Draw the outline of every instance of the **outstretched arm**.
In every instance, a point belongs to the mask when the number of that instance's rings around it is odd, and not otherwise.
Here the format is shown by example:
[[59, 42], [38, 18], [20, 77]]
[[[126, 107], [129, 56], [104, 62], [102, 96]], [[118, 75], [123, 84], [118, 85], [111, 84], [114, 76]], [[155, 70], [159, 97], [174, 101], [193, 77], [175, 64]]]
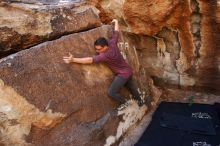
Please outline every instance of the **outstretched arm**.
[[63, 61], [68, 64], [73, 63], [87, 64], [91, 64], [93, 62], [93, 58], [91, 57], [78, 58], [72, 57], [74, 56], [70, 53], [69, 52], [69, 56], [65, 56], [63, 57]]
[[112, 21], [114, 24], [114, 29], [115, 31], [119, 31], [118, 19], [117, 21], [117, 19], [113, 19]]
[[117, 19], [113, 19], [113, 21], [112, 21], [114, 24], [114, 29], [112, 37], [110, 41], [109, 40], [110, 44], [118, 45], [117, 44], [119, 37], [119, 29], [118, 20]]

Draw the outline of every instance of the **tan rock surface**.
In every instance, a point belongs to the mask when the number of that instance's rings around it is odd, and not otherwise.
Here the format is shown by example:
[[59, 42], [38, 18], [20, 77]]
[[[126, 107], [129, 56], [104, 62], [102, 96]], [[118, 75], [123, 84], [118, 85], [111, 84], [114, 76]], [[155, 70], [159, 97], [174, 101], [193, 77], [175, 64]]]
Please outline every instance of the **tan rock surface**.
[[[93, 65], [82, 65], [76, 64], [68, 65], [63, 62], [62, 57], [66, 55], [70, 52], [77, 57], [81, 57], [92, 56], [95, 52], [93, 44], [98, 37], [103, 36], [108, 38], [111, 36], [112, 30], [110, 26], [102, 26], [102, 27], [87, 31], [66, 36], [56, 40], [43, 43], [30, 49], [21, 51], [0, 60], [0, 77], [5, 85], [11, 88], [25, 100], [30, 104], [34, 106], [43, 112], [49, 110], [64, 114], [65, 118], [60, 121], [57, 125], [52, 124], [54, 128], [48, 127], [46, 129], [36, 125], [43, 125], [38, 122], [29, 122], [33, 124], [28, 135], [25, 142], [40, 146], [54, 146], [63, 145], [70, 146], [74, 145], [86, 146], [90, 144], [99, 145], [108, 145], [109, 136], [116, 136], [113, 142], [117, 142], [128, 128], [143, 117], [148, 107], [139, 108], [136, 102], [131, 101], [131, 107], [124, 111], [118, 112], [113, 110], [119, 105], [113, 99], [107, 96], [107, 89], [111, 82], [113, 75], [109, 69], [103, 64]], [[137, 53], [135, 48], [138, 44], [131, 41], [132, 34], [120, 33], [119, 47], [123, 55], [135, 71], [135, 79], [142, 98], [149, 104], [153, 101], [156, 101], [158, 97], [155, 93], [155, 97], [149, 98], [150, 89], [147, 84], [148, 78], [138, 59]], [[129, 99], [131, 96], [124, 87], [121, 93]], [[158, 92], [154, 88], [152, 91]], [[135, 113], [139, 113], [137, 117]]]
[[41, 43], [45, 41], [54, 39], [70, 33], [78, 32], [90, 29], [97, 27], [101, 25], [101, 23], [97, 15], [96, 9], [92, 6], [90, 6], [79, 8], [77, 4], [61, 5], [44, 5], [36, 4], [14, 3], [8, 3], [0, 2], [0, 51], [1, 57], [9, 51], [19, 51], [37, 44]]

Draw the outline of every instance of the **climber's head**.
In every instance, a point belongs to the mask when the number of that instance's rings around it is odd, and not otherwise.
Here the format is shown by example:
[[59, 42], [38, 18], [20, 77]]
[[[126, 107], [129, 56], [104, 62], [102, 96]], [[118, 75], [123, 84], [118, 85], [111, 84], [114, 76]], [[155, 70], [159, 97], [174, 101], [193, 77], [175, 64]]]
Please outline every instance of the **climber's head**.
[[94, 46], [96, 50], [96, 52], [100, 53], [105, 52], [108, 48], [108, 41], [105, 39], [107, 38], [101, 37], [99, 38], [94, 42]]

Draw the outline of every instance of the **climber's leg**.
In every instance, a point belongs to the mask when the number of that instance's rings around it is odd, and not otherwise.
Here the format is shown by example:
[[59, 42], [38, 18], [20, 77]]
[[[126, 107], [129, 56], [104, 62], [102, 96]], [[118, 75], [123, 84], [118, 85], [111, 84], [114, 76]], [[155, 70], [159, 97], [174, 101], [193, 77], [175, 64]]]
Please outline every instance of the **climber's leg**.
[[121, 88], [122, 87], [124, 86], [128, 79], [126, 78], [124, 78], [120, 76], [116, 76], [110, 86], [108, 90], [108, 95], [118, 101], [122, 104], [126, 102], [125, 98], [118, 93]]
[[131, 93], [138, 102], [138, 103], [140, 106], [143, 105], [143, 102], [137, 89], [137, 87], [134, 82], [131, 76], [126, 83], [125, 86], [129, 89]]

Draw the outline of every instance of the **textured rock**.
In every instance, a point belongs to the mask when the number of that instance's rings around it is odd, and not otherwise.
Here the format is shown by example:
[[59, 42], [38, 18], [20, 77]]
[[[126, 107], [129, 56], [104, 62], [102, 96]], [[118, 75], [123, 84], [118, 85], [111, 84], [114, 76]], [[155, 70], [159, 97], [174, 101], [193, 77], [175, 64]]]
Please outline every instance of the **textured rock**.
[[68, 5], [44, 5], [36, 4], [14, 3], [10, 3], [0, 2], [0, 52], [1, 56], [4, 56], [5, 52], [12, 51], [18, 51], [40, 43], [45, 41], [54, 39], [62, 36], [63, 35], [86, 30], [91, 29], [97, 27], [101, 25], [101, 23], [97, 15], [96, 9], [91, 6], [83, 7], [83, 6], [79, 8], [77, 4], [73, 3]]
[[199, 1], [200, 11], [202, 18], [200, 26], [201, 46], [198, 52], [199, 55], [197, 68], [198, 68], [196, 72], [197, 78], [197, 84], [201, 87], [205, 86], [207, 88], [211, 91], [218, 92], [219, 94], [220, 88], [220, 36], [220, 6], [219, 1], [211, 1], [207, 3], [207, 2], [203, 1]]
[[[95, 52], [93, 45], [95, 39], [101, 36], [109, 38], [112, 31], [110, 26], [102, 26], [102, 27], [87, 31], [66, 36], [56, 40], [44, 43], [26, 50], [21, 51], [0, 60], [0, 76], [3, 84], [16, 92], [22, 100], [27, 101], [30, 105], [35, 107], [42, 112], [51, 111], [62, 114], [65, 117], [58, 121], [54, 120], [47, 126], [37, 126], [43, 124], [33, 124], [37, 122], [31, 120], [29, 123], [34, 125], [28, 129], [25, 135], [30, 135], [25, 139], [18, 137], [21, 141], [39, 146], [52, 146], [64, 145], [69, 146], [97, 145], [102, 145], [117, 142], [126, 131], [145, 114], [147, 107], [139, 108], [136, 102], [130, 100], [130, 105], [127, 109], [118, 112], [114, 110], [117, 106], [116, 102], [107, 95], [107, 90], [113, 76], [107, 67], [103, 64], [93, 65], [80, 65], [76, 64], [68, 65], [63, 62], [62, 57], [66, 55], [70, 52], [78, 57], [92, 56]], [[124, 57], [135, 70], [135, 77], [141, 97], [149, 104], [158, 99], [158, 95], [152, 94], [156, 97], [148, 98], [150, 88], [148, 87], [148, 78], [143, 67], [142, 68], [138, 58], [135, 46], [140, 44], [132, 41], [132, 37], [139, 37], [132, 34], [126, 33], [120, 33], [119, 47]], [[122, 92], [127, 98], [131, 98], [127, 91], [123, 88]], [[114, 137], [114, 141], [109, 140], [109, 137]], [[10, 119], [8, 114], [4, 112], [6, 116]], [[15, 109], [15, 105], [10, 108]], [[20, 131], [24, 130], [21, 127]], [[149, 83], [152, 87], [152, 83]]]
[[212, 1], [194, 0], [189, 1], [171, 0], [167, 1], [159, 0], [136, 1], [132, 0], [119, 1], [113, 0], [90, 0], [89, 3], [97, 7], [100, 11], [100, 17], [103, 23], [109, 23], [112, 18], [116, 18], [119, 19], [121, 27], [124, 31], [131, 32], [139, 35], [139, 41], [143, 41], [141, 46], [137, 47], [138, 53], [145, 57], [139, 56], [143, 67], [146, 68], [149, 75], [154, 77], [156, 83], [163, 85], [172, 85], [180, 87], [185, 87], [193, 89], [203, 89], [217, 93], [220, 93], [220, 84], [219, 53], [219, 18], [220, 6], [217, 0]]
[[28, 135], [30, 131], [30, 128], [32, 124], [37, 127], [42, 129], [46, 129], [54, 127], [54, 126], [62, 121], [65, 116], [64, 114], [58, 113], [52, 113], [50, 109], [46, 112], [40, 112], [35, 106], [30, 104], [22, 97], [16, 93], [13, 89], [9, 87], [4, 85], [4, 81], [0, 80], [0, 96], [1, 94], [0, 103], [0, 112], [1, 134], [0, 139], [5, 145], [9, 146], [13, 145], [20, 146], [30, 145], [23, 139], [23, 137]]
[[18, 3], [33, 4], [49, 5], [59, 5], [68, 4], [68, 5], [72, 3], [80, 2], [82, 0], [2, 0], [2, 1], [10, 3], [12, 2], [15, 3], [15, 2]]
[[[153, 83], [159, 84], [166, 87], [170, 85], [194, 89], [198, 88], [220, 93], [220, 65], [219, 38], [220, 6], [217, 0], [212, 1], [194, 0], [188, 1], [172, 0], [168, 1], [156, 0], [138, 1], [128, 0], [124, 1], [108, 0], [91, 0], [90, 4], [96, 6], [100, 11], [99, 15], [102, 22], [108, 23], [114, 18], [118, 18], [120, 22], [120, 27], [123, 31], [118, 44], [122, 54], [135, 71], [135, 80], [142, 98], [147, 102], [147, 106], [140, 109], [134, 101], [129, 101], [129, 107], [119, 112], [112, 110], [117, 107], [117, 103], [106, 95], [106, 91], [112, 79], [112, 74], [104, 64], [94, 65], [68, 65], [63, 63], [62, 58], [70, 52], [77, 57], [90, 56], [94, 54], [93, 41], [100, 36], [110, 38], [111, 32], [110, 26], [104, 26], [91, 30], [87, 30], [101, 25], [96, 10], [83, 4], [79, 7], [74, 5], [68, 6], [60, 5], [58, 1], [42, 0], [15, 0], [16, 3], [1, 3], [0, 11], [4, 12], [4, 17], [6, 21], [0, 20], [7, 27], [1, 27], [1, 45], [7, 45], [7, 40], [14, 44], [15, 48], [24, 48], [48, 39], [53, 39], [62, 35], [75, 32], [75, 34], [68, 35], [53, 41], [46, 42], [0, 60], [0, 114], [0, 121], [3, 126], [0, 130], [5, 134], [0, 139], [0, 144], [11, 145], [15, 143], [22, 145], [27, 145], [31, 143], [37, 146], [57, 146], [64, 145], [68, 146], [107, 145], [116, 144], [128, 129], [143, 116], [150, 105], [154, 106], [157, 102], [162, 93]], [[122, 92], [128, 99], [131, 95], [123, 88]], [[76, 18], [77, 23], [67, 20], [68, 16]], [[13, 16], [11, 12], [15, 12], [16, 19], [10, 19], [7, 15]], [[31, 16], [32, 19], [25, 19], [24, 15]], [[20, 105], [26, 105], [24, 110]], [[15, 134], [11, 133], [16, 127]], [[7, 50], [5, 46], [2, 50]], [[13, 48], [9, 45], [8, 49]]]

